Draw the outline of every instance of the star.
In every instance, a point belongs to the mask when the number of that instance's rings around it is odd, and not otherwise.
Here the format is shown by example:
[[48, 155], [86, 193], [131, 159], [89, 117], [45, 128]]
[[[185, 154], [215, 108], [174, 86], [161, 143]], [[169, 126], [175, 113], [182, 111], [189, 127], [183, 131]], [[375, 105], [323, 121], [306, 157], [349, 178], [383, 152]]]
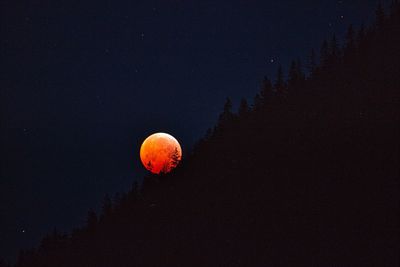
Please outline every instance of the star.
[[23, 134], [26, 136], [30, 135], [29, 134], [29, 130], [30, 129], [26, 128], [21, 129], [23, 130]]
[[101, 99], [100, 95], [96, 95], [96, 99], [98, 104], [101, 105], [103, 104], [102, 97]]

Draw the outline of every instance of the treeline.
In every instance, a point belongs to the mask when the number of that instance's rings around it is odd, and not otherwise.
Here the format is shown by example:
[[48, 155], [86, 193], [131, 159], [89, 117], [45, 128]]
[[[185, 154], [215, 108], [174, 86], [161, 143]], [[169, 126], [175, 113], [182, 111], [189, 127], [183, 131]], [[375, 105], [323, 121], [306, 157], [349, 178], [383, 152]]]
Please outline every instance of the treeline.
[[[260, 91], [254, 98], [252, 107], [244, 97], [240, 103], [237, 114], [233, 114], [231, 99], [227, 99], [217, 126], [207, 131], [205, 140], [211, 136], [236, 120], [247, 120], [250, 115], [266, 121], [276, 119], [284, 123], [273, 111], [280, 110], [287, 114], [292, 111], [308, 113], [303, 118], [307, 116], [325, 116], [328, 111], [331, 118], [352, 120], [353, 119], [381, 119], [388, 114], [392, 120], [398, 111], [396, 106], [399, 102], [398, 81], [395, 77], [399, 73], [396, 60], [399, 56], [398, 39], [399, 32], [396, 9], [397, 1], [392, 3], [389, 15], [385, 13], [380, 4], [376, 11], [376, 21], [374, 25], [368, 28], [362, 27], [356, 31], [351, 24], [346, 33], [344, 45], [340, 45], [335, 35], [329, 40], [324, 40], [321, 45], [319, 58], [314, 48], [310, 53], [304, 68], [301, 60], [293, 60], [288, 71], [288, 77], [285, 82], [283, 68], [279, 66], [274, 83], [268, 76], [264, 77]], [[317, 115], [309, 111], [313, 110]]]
[[399, 146], [398, 133], [400, 90], [400, 4], [395, 0], [388, 14], [378, 7], [374, 25], [356, 30], [350, 25], [343, 46], [335, 36], [323, 42], [319, 52], [311, 51], [308, 61], [304, 64], [298, 60], [292, 61], [286, 80], [283, 68], [279, 68], [275, 79], [264, 78], [260, 90], [250, 105], [245, 98], [240, 103], [237, 114], [232, 111], [232, 102], [227, 99], [217, 125], [208, 131], [181, 165], [172, 173], [159, 176], [148, 175], [140, 187], [136, 182], [128, 192], [116, 196], [114, 200], [105, 197], [101, 215], [89, 210], [86, 226], [67, 234], [55, 231], [44, 238], [38, 248], [21, 252], [16, 267], [53, 266], [240, 266], [299, 266], [398, 266], [399, 233], [398, 208], [398, 172]]

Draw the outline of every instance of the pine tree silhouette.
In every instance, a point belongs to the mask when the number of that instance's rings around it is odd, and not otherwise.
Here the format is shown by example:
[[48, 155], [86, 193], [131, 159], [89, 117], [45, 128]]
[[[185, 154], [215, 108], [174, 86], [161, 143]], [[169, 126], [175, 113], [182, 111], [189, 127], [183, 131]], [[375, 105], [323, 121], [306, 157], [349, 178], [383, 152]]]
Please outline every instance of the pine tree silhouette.
[[178, 165], [181, 159], [179, 153], [178, 149], [175, 147], [173, 152], [172, 153], [170, 157], [171, 158], [171, 162], [170, 164], [171, 168], [176, 168]]
[[272, 84], [270, 80], [266, 75], [263, 80], [261, 89], [260, 93], [261, 101], [266, 105], [267, 105], [272, 101], [273, 95], [273, 88]]
[[101, 220], [105, 220], [103, 219], [108, 218], [111, 216], [113, 210], [112, 203], [111, 199], [107, 193], [104, 197], [103, 201], [102, 206]]
[[355, 48], [355, 33], [353, 27], [353, 25], [350, 25], [348, 28], [346, 35], [346, 49], [350, 54]]
[[91, 210], [88, 211], [86, 227], [89, 233], [94, 233], [97, 227], [98, 220], [95, 211], [91, 209]]
[[153, 169], [153, 166], [151, 162], [152, 161], [148, 161], [148, 163], [146, 165], [146, 169], [150, 171], [150, 173]]
[[329, 55], [330, 53], [328, 44], [327, 40], [324, 40], [322, 43], [320, 51], [320, 58], [321, 66], [323, 69], [327, 67], [329, 64]]
[[360, 27], [360, 28], [357, 35], [357, 41], [358, 45], [362, 44], [364, 42], [365, 38], [365, 28], [363, 24]]
[[234, 120], [234, 115], [232, 111], [232, 103], [230, 99], [231, 98], [227, 98], [223, 108], [223, 112], [220, 114], [218, 124], [220, 131], [224, 131], [228, 129], [230, 127]]
[[168, 160], [166, 161], [165, 161], [160, 171], [161, 176], [162, 175], [166, 175], [171, 169], [171, 164]]
[[276, 79], [274, 86], [274, 91], [275, 89], [276, 94], [281, 102], [286, 98], [288, 92], [287, 91], [286, 82], [285, 84], [283, 69], [281, 65], [278, 68]]
[[334, 65], [336, 65], [340, 57], [340, 54], [341, 52], [339, 48], [338, 42], [336, 36], [337, 35], [333, 35], [333, 36], [330, 42], [330, 50], [329, 48], [330, 53], [329, 60], [329, 64]]
[[384, 24], [385, 18], [385, 13], [381, 2], [379, 1], [375, 12], [376, 18], [376, 26], [378, 29], [382, 29]]
[[307, 67], [308, 69], [308, 73], [309, 71], [310, 76], [313, 76], [315, 73], [317, 65], [316, 60], [315, 50], [313, 49], [312, 48], [309, 58], [309, 62]]
[[299, 73], [296, 61], [293, 60], [291, 63], [289, 71], [289, 75], [288, 84], [289, 90], [294, 89], [298, 84], [300, 80], [300, 73]]
[[255, 111], [260, 111], [263, 107], [263, 99], [260, 95], [260, 94], [257, 93], [254, 98], [253, 109]]
[[239, 117], [245, 118], [246, 117], [247, 117], [250, 111], [250, 109], [246, 99], [244, 98], [242, 98], [240, 103], [238, 113]]

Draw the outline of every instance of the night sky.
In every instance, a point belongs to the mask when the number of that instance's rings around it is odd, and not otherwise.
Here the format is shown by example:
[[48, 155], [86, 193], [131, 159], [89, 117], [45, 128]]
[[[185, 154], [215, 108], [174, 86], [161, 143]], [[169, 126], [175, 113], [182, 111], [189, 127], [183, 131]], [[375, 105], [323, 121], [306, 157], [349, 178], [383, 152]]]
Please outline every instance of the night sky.
[[18, 1], [3, 1], [0, 5], [0, 73], [1, 107], [0, 128], [1, 177], [0, 182], [0, 256], [13, 261], [18, 249], [37, 245], [41, 237], [55, 228], [63, 232], [84, 224], [88, 208], [99, 208], [104, 195], [128, 190], [133, 181], [142, 179], [145, 173], [138, 156], [141, 141], [148, 135], [157, 131], [167, 132], [179, 139], [185, 153], [216, 122], [226, 97], [231, 97], [236, 107], [242, 96], [252, 101], [265, 74], [273, 78], [280, 63], [286, 71], [291, 59], [301, 58], [304, 62], [312, 48], [318, 49], [322, 40], [336, 33], [341, 40], [349, 24], [359, 26], [362, 22], [369, 23], [374, 15], [377, 0], [332, 1], [253, 1], [249, 0], [213, 1], [176, 0], [140, 1], [124, 1], [57, 1], [33, 1], [23, 4]]

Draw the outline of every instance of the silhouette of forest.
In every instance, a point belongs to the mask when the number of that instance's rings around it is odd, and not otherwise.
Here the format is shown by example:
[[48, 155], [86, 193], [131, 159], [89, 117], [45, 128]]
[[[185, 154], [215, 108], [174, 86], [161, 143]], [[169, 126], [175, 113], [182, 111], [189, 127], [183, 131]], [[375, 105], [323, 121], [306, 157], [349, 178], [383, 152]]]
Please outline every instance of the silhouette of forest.
[[343, 46], [335, 36], [323, 42], [321, 48], [311, 51], [306, 63], [293, 60], [287, 73], [280, 67], [274, 79], [264, 78], [260, 91], [250, 104], [243, 98], [236, 114], [232, 109], [232, 102], [227, 99], [217, 125], [209, 130], [185, 159], [172, 173], [155, 176], [149, 174], [140, 186], [135, 182], [130, 190], [113, 198], [105, 197], [100, 216], [89, 210], [86, 225], [67, 234], [55, 231], [45, 236], [37, 248], [20, 252], [16, 267], [85, 266], [107, 267], [133, 266], [399, 266], [399, 167], [399, 125], [400, 79], [400, 5], [396, 0], [387, 14], [379, 6], [376, 11], [376, 20], [372, 26], [355, 29], [349, 26]]

